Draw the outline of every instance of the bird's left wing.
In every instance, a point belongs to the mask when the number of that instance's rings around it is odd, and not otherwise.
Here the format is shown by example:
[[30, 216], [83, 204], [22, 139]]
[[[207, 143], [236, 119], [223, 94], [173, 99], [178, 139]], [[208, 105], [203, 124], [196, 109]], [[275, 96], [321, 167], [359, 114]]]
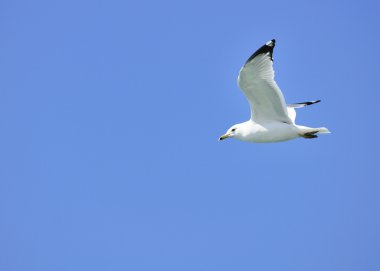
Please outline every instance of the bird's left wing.
[[287, 123], [292, 123], [292, 122], [288, 115], [284, 96], [274, 80], [273, 60], [272, 57], [275, 44], [275, 40], [273, 39], [258, 49], [247, 61], [240, 71], [238, 79], [238, 84], [246, 96], [249, 102], [251, 110], [251, 119], [256, 122], [265, 121], [279, 121]]

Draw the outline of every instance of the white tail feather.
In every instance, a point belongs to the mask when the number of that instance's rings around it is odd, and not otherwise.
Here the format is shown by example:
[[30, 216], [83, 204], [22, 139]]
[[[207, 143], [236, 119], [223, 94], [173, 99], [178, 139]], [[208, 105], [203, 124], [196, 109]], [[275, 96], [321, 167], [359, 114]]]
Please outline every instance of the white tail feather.
[[331, 132], [325, 127], [314, 128], [303, 126], [297, 125], [298, 129], [299, 129], [300, 133], [301, 136], [305, 134], [315, 134], [317, 133], [326, 134]]
[[314, 130], [318, 130], [318, 133], [332, 133], [325, 127], [319, 127], [321, 128], [317, 128]]

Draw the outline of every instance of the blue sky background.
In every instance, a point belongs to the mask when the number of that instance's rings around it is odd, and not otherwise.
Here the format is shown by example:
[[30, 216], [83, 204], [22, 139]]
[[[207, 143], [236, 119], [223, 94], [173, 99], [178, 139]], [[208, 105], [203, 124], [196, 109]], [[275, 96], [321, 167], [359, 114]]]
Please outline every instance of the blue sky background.
[[[335, 271], [380, 270], [380, 216], [379, 119], [379, 45], [380, 6], [378, 1], [219, 1], [6, 1], [0, 4], [0, 248], [0, 270], [9, 271], [94, 270], [183, 271], [244, 270]], [[276, 79], [289, 103], [320, 99], [322, 103], [298, 111], [298, 124], [328, 127], [333, 133], [314, 140], [299, 139], [278, 144], [251, 144], [230, 140], [218, 142], [217, 138], [232, 125], [249, 119], [249, 107], [236, 82], [238, 71], [249, 55], [270, 38], [276, 38], [275, 61]]]

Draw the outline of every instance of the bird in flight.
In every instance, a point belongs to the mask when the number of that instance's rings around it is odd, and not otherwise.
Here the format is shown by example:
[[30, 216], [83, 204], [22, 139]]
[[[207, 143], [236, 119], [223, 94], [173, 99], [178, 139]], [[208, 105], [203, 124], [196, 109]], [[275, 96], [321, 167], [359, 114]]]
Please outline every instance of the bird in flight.
[[273, 38], [257, 50], [246, 62], [239, 72], [238, 80], [238, 84], [248, 100], [251, 111], [251, 117], [248, 121], [234, 125], [223, 135], [218, 140], [223, 140], [229, 138], [235, 138], [242, 141], [262, 143], [269, 142], [277, 142], [286, 141], [300, 137], [308, 139], [317, 138], [317, 134], [324, 133], [330, 133], [326, 127], [314, 128], [299, 125], [295, 124], [296, 112], [296, 108], [299, 108], [320, 102], [320, 100], [290, 104], [286, 104], [283, 94], [274, 79], [273, 60], [273, 51], [276, 42]]

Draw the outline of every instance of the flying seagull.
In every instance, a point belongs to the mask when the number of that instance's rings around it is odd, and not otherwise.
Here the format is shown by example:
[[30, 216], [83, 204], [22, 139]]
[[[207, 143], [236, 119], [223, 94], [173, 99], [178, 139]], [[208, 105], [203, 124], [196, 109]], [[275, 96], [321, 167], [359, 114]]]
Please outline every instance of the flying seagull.
[[223, 135], [218, 140], [223, 140], [229, 138], [235, 138], [242, 141], [263, 143], [266, 142], [276, 142], [285, 141], [301, 137], [309, 139], [316, 138], [318, 133], [330, 133], [326, 127], [314, 128], [298, 125], [295, 124], [296, 112], [295, 108], [299, 108], [320, 102], [320, 100], [291, 104], [286, 104], [284, 97], [280, 89], [274, 80], [273, 59], [273, 51], [276, 42], [273, 38], [256, 51], [246, 62], [239, 72], [238, 81], [238, 85], [248, 99], [251, 111], [251, 117], [248, 121], [234, 125]]

